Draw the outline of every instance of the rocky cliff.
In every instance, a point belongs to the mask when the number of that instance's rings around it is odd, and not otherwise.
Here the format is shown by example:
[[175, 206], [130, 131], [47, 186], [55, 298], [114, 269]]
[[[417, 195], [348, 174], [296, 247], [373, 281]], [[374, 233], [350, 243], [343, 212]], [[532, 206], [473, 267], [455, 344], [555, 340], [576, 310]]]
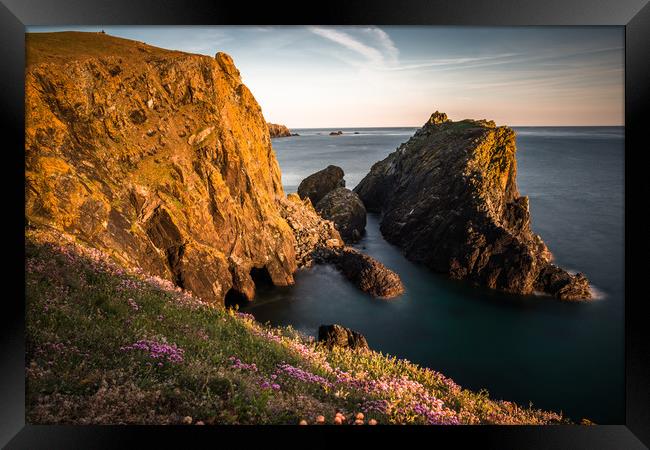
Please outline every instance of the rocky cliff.
[[527, 294], [539, 290], [562, 299], [590, 298], [588, 282], [582, 274], [572, 275], [551, 263], [551, 254], [540, 237], [531, 231], [528, 198], [519, 195], [516, 183], [515, 132], [507, 127], [496, 127], [493, 121], [477, 120], [450, 121], [445, 114], [436, 112], [414, 136], [383, 160], [377, 163], [355, 189], [368, 210], [382, 213], [381, 232], [387, 240], [401, 247], [409, 259], [425, 264], [435, 271], [449, 274], [452, 278], [469, 280], [477, 284], [509, 292]]
[[291, 131], [284, 125], [269, 123], [267, 123], [268, 128], [269, 132], [271, 138], [284, 137], [288, 137], [292, 136]]
[[32, 225], [56, 228], [110, 254], [124, 264], [168, 279], [209, 301], [222, 302], [227, 296], [253, 298], [256, 276], [279, 285], [291, 284], [296, 266], [294, 233], [280, 214], [277, 201], [284, 196], [278, 166], [261, 108], [243, 82], [231, 58], [222, 52], [212, 57], [165, 50], [103, 34], [66, 32], [27, 34], [25, 164], [26, 219]]

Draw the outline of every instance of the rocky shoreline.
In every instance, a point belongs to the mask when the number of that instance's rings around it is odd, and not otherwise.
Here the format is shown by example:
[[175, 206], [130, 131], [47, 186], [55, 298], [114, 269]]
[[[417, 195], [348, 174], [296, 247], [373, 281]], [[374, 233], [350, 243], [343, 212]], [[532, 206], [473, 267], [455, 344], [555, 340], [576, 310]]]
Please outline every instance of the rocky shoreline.
[[[487, 121], [450, 121], [438, 112], [406, 143], [376, 165], [354, 190], [346, 189], [343, 170], [332, 165], [302, 180], [297, 195], [285, 195], [270, 138], [292, 135], [285, 126], [267, 123], [252, 93], [246, 88], [230, 56], [219, 52], [213, 58], [159, 49], [145, 44], [94, 33], [41, 33], [29, 36], [26, 83], [26, 217], [33, 226], [53, 227], [111, 254], [121, 263], [162, 277], [210, 302], [224, 305], [252, 301], [257, 284], [293, 285], [295, 270], [317, 263], [332, 264], [365, 293], [391, 299], [405, 291], [398, 274], [348, 245], [358, 241], [365, 233], [366, 211], [382, 212], [381, 231], [385, 238], [403, 249], [407, 257], [455, 278], [522, 295], [538, 290], [562, 299], [590, 298], [588, 282], [582, 274], [572, 275], [551, 263], [551, 252], [531, 229], [527, 198], [517, 194], [514, 131]], [[87, 48], [82, 57], [65, 51], [70, 41], [79, 41]], [[106, 48], [111, 48], [111, 58], [102, 56]]]
[[346, 246], [334, 223], [321, 217], [312, 206], [309, 198], [302, 199], [296, 194], [289, 194], [286, 199], [280, 199], [281, 213], [291, 228], [296, 238], [296, 245], [295, 250], [298, 268], [308, 268], [316, 264], [331, 264], [336, 268], [350, 281], [361, 290], [375, 297], [387, 299], [396, 297], [404, 293], [404, 287], [398, 274], [372, 258], [350, 247]]
[[[257, 102], [243, 82], [230, 56], [221, 52], [212, 57], [170, 51], [98, 33], [32, 33], [27, 38], [25, 175], [26, 217], [31, 226], [56, 229], [110, 254], [124, 266], [137, 268], [168, 280], [213, 304], [234, 305], [251, 301], [260, 282], [283, 287], [294, 283], [293, 273], [300, 267], [307, 266], [313, 261], [332, 262], [334, 249], [345, 245], [332, 223], [321, 218], [311, 207], [287, 198], [282, 188], [280, 170], [271, 145], [271, 134], [287, 134], [287, 128], [268, 126]], [[71, 41], [86, 48], [83, 54], [68, 52]]]

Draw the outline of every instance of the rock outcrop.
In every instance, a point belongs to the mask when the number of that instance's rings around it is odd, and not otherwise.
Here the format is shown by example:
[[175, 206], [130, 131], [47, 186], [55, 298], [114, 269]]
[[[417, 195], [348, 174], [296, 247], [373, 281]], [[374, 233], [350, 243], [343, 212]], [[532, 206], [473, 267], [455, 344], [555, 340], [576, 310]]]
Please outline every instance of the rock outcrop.
[[280, 213], [291, 229], [295, 237], [295, 254], [298, 268], [309, 268], [315, 263], [327, 263], [326, 259], [330, 256], [330, 250], [343, 248], [344, 243], [333, 222], [322, 219], [317, 213], [308, 199], [303, 200], [296, 194], [289, 194], [286, 199], [279, 199]]
[[426, 265], [435, 271], [449, 274], [452, 278], [468, 280], [476, 284], [513, 293], [528, 294], [538, 290], [559, 298], [570, 300], [590, 297], [588, 282], [582, 274], [572, 275], [551, 264], [551, 254], [540, 237], [531, 231], [528, 198], [519, 195], [516, 183], [515, 132], [507, 127], [496, 127], [493, 121], [477, 120], [450, 121], [445, 114], [436, 112], [414, 136], [386, 158], [373, 166], [370, 172], [354, 189], [368, 210], [382, 213], [380, 230], [388, 241], [402, 248], [408, 258]]
[[361, 290], [375, 297], [387, 299], [394, 298], [404, 293], [404, 287], [398, 274], [397, 274], [375, 259], [351, 247], [340, 248], [335, 251], [330, 251], [327, 255], [327, 261], [331, 263], [347, 278]]
[[325, 170], [325, 177], [314, 177], [312, 200], [303, 201], [296, 195], [284, 196], [278, 166], [261, 109], [243, 82], [230, 56], [218, 52], [214, 58], [161, 49], [99, 33], [66, 32], [27, 34], [25, 218], [32, 227], [54, 228], [111, 255], [122, 264], [162, 277], [208, 301], [228, 306], [252, 300], [258, 284], [290, 285], [296, 268], [334, 261], [345, 245], [333, 222], [322, 219], [311, 206], [329, 191], [344, 185], [342, 170], [333, 166]]
[[339, 166], [330, 165], [324, 169], [313, 174], [302, 180], [298, 187], [297, 192], [301, 199], [309, 198], [312, 204], [315, 205], [327, 194], [334, 189], [341, 187], [345, 187], [344, 174], [343, 170]]
[[339, 130], [340, 131], [333, 131], [328, 134], [331, 136], [338, 136], [343, 135], [343, 132]]
[[290, 285], [297, 266], [293, 231], [281, 215], [277, 201], [284, 197], [278, 165], [271, 144], [269, 131], [258, 103], [244, 84], [230, 56], [220, 52], [212, 57], [165, 50], [99, 33], [27, 33], [25, 161], [25, 214], [31, 224], [56, 228], [110, 254], [124, 264], [171, 280], [208, 301], [223, 303], [226, 298], [252, 299], [256, 279], [270, 279], [275, 285]]
[[307, 268], [317, 264], [331, 264], [362, 291], [379, 298], [392, 298], [402, 294], [404, 289], [400, 276], [376, 260], [350, 247], [345, 246], [343, 241], [333, 222], [323, 219], [314, 209], [309, 199], [301, 200], [297, 194], [289, 194], [286, 199], [279, 200], [281, 214], [292, 230], [295, 236], [295, 251], [298, 268]]
[[267, 124], [269, 130], [269, 134], [271, 138], [285, 137], [289, 137], [295, 135], [284, 125], [270, 123]]
[[366, 210], [361, 200], [357, 194], [346, 188], [341, 187], [329, 192], [316, 204], [315, 209], [322, 218], [332, 221], [335, 225], [341, 236], [346, 243], [353, 243], [359, 241], [365, 231], [366, 221]]
[[365, 350], [369, 349], [368, 343], [363, 335], [357, 332], [337, 324], [330, 325], [321, 325], [318, 330], [318, 342], [321, 342], [326, 347], [331, 350], [335, 347], [345, 348], [355, 350]]

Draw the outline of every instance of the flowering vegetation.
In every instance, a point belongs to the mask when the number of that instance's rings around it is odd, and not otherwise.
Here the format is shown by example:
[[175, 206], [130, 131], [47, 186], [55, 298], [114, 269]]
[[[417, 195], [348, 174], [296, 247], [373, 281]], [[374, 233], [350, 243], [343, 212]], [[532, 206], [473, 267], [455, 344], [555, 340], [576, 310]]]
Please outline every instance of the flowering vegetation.
[[130, 424], [378, 424], [540, 424], [569, 423], [562, 415], [490, 399], [487, 393], [467, 391], [438, 372], [375, 351], [328, 350], [289, 327], [275, 328], [256, 322], [253, 316], [206, 303], [163, 279], [120, 267], [107, 255], [77, 243], [72, 238], [52, 232], [32, 231], [27, 233], [26, 256], [27, 344], [27, 417], [29, 423]]
[[134, 350], [144, 352], [150, 359], [157, 360], [157, 365], [162, 366], [164, 361], [175, 364], [179, 364], [183, 362], [183, 356], [184, 350], [178, 347], [174, 344], [170, 345], [164, 342], [159, 342], [141, 339], [134, 343], [120, 348], [121, 351], [132, 351]]

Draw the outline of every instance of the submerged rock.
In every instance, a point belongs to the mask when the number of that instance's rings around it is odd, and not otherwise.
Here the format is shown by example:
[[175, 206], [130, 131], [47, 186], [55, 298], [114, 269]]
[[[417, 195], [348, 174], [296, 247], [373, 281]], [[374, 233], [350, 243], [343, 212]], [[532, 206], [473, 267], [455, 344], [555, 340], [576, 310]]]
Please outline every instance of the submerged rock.
[[318, 342], [322, 343], [331, 350], [335, 347], [346, 348], [356, 350], [363, 349], [361, 350], [369, 349], [368, 343], [363, 335], [350, 329], [337, 324], [330, 325], [321, 325], [318, 330]]
[[301, 199], [309, 198], [314, 206], [326, 195], [331, 191], [340, 187], [345, 187], [344, 174], [343, 170], [337, 166], [331, 165], [309, 176], [302, 180], [298, 187], [297, 192]]
[[346, 188], [341, 187], [333, 190], [326, 195], [316, 204], [315, 209], [324, 219], [331, 220], [335, 225], [341, 236], [346, 243], [350, 243], [357, 242], [361, 237], [365, 231], [366, 221], [366, 211], [362, 201], [357, 194]]
[[383, 235], [388, 241], [402, 248], [408, 258], [457, 279], [465, 279], [477, 284], [513, 293], [528, 294], [539, 289], [560, 299], [591, 298], [588, 283], [583, 274], [571, 275], [562, 269], [550, 264], [551, 254], [540, 237], [531, 231], [528, 198], [519, 195], [516, 183], [515, 132], [507, 127], [496, 127], [494, 121], [476, 120], [450, 121], [444, 113], [436, 112], [414, 136], [383, 160], [373, 165], [372, 169], [354, 190], [358, 194], [369, 211], [382, 213], [380, 228]]

